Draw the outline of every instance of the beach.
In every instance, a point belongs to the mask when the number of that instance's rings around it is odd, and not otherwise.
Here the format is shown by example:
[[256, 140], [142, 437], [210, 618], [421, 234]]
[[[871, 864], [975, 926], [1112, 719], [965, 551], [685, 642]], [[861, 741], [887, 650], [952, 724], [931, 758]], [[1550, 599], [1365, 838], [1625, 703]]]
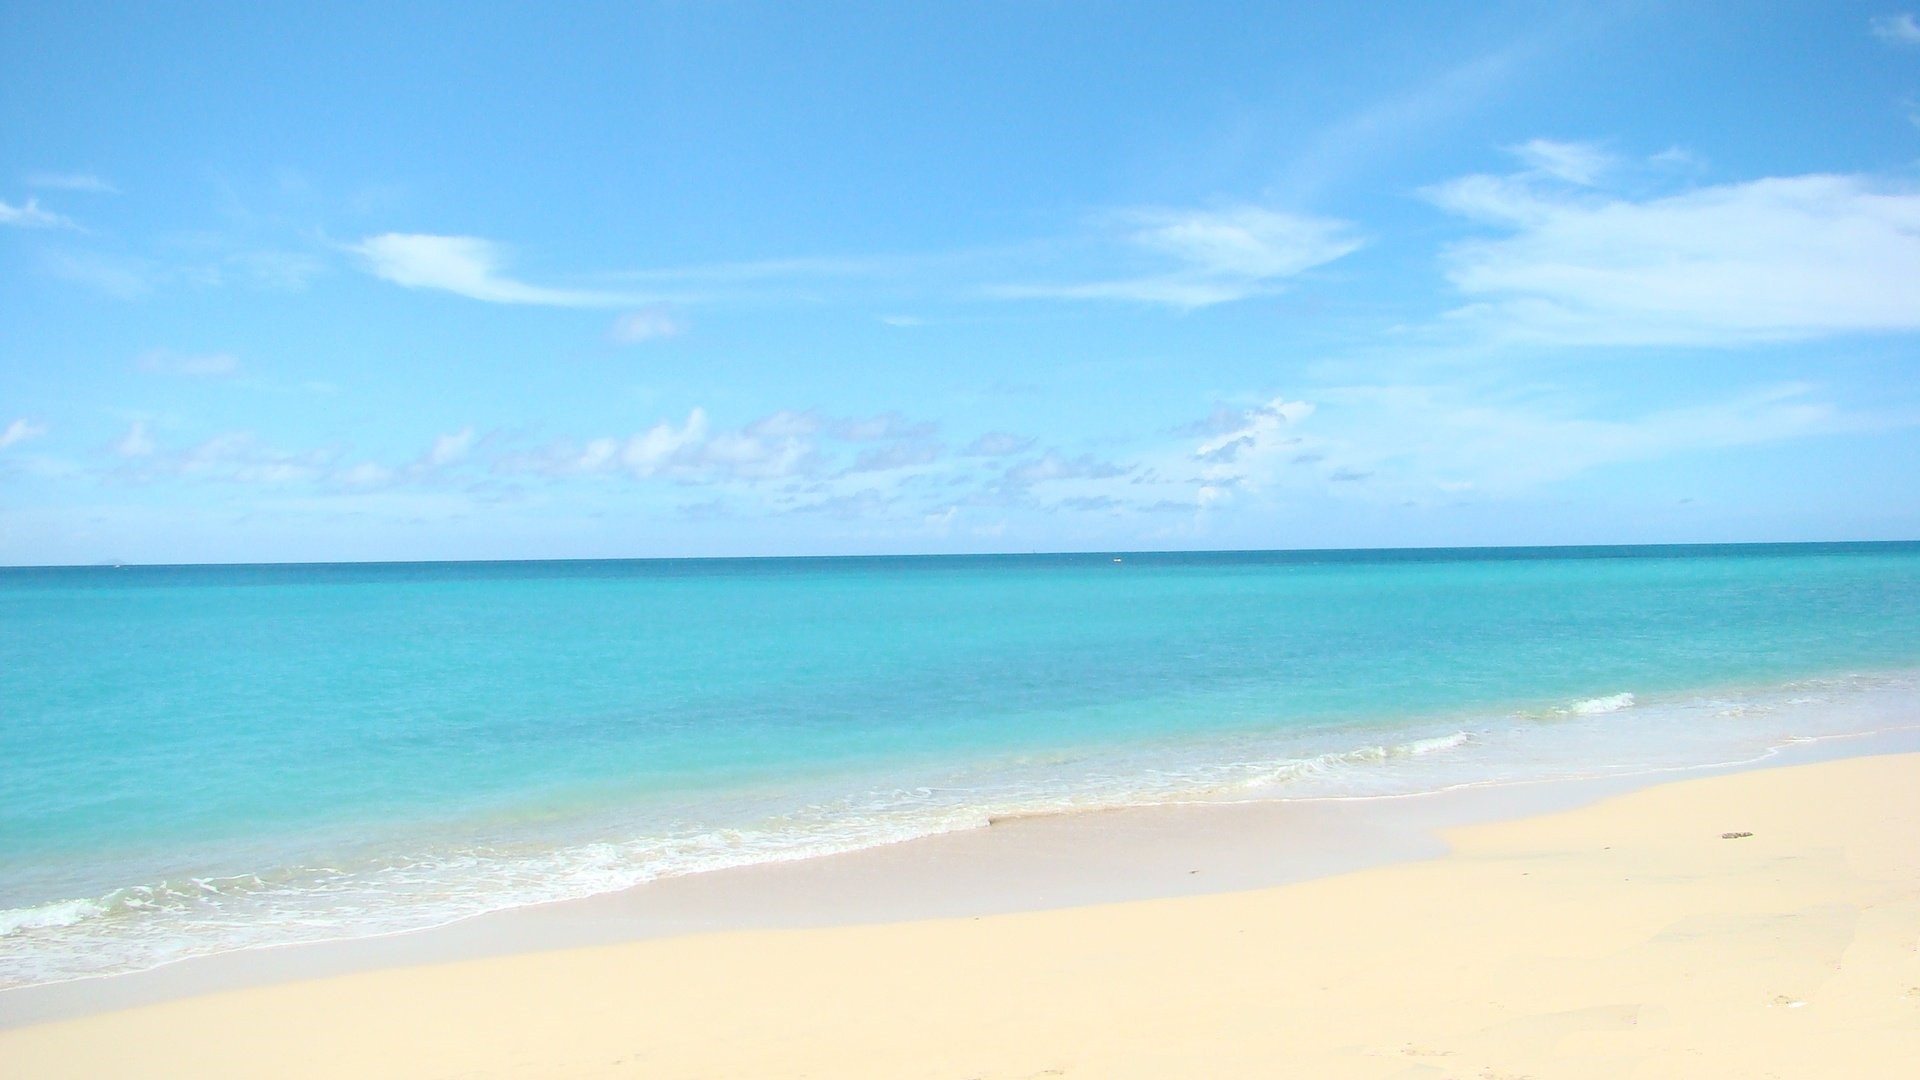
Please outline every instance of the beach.
[[737, 929], [401, 966], [233, 989], [0, 1030], [0, 1062], [10, 1076], [543, 1076], [1128, 1077], [1203, 1076], [1427, 1077], [1906, 1076], [1920, 1049], [1920, 753], [1886, 753], [1675, 779], [1568, 809], [1444, 829], [1442, 853], [1399, 852], [1382, 865], [1266, 887], [1085, 904], [862, 924]]

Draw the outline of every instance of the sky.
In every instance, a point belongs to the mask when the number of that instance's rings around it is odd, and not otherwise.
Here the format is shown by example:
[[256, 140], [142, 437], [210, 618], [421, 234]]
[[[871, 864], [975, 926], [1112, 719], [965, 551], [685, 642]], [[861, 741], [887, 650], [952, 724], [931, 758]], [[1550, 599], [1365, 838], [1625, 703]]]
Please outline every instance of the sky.
[[10, 2], [0, 54], [0, 564], [558, 558], [1913, 539], [1920, 528], [1920, 14], [1878, 3], [1025, 3], [123, 4]]

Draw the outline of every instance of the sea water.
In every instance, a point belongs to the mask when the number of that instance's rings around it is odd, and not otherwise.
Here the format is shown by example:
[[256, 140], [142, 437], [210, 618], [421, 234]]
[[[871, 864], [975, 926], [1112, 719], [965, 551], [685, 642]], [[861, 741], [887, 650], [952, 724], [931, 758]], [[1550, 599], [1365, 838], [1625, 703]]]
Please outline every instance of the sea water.
[[0, 987], [127, 971], [221, 950], [402, 931], [498, 909], [615, 890], [667, 875], [837, 852], [986, 824], [991, 816], [1176, 801], [1389, 796], [1466, 785], [1667, 769], [1751, 758], [1790, 741], [1920, 724], [1920, 544], [416, 564], [0, 569]]

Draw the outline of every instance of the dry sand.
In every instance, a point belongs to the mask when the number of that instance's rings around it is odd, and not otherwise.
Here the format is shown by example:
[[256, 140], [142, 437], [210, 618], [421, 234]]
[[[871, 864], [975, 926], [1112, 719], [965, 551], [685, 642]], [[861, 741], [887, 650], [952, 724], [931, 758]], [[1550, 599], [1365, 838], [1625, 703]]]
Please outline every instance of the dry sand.
[[1920, 754], [1898, 754], [1707, 777], [1641, 790], [1572, 812], [1448, 831], [1450, 855], [1273, 888], [1012, 914], [862, 926], [716, 933], [363, 973], [220, 993], [0, 1032], [0, 1074], [12, 1077], [932, 1077], [1864, 1077], [1920, 1076]]

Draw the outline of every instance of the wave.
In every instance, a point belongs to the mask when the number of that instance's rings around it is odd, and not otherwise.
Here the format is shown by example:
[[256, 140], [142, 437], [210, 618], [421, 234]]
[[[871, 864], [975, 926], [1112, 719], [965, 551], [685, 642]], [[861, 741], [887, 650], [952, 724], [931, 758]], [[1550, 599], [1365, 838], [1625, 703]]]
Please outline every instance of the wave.
[[180, 876], [73, 898], [0, 909], [0, 986], [34, 984], [148, 968], [186, 957], [239, 949], [416, 930], [498, 910], [619, 891], [659, 878], [849, 852], [1012, 819], [1160, 803], [1402, 795], [1454, 786], [1621, 772], [1725, 760], [1731, 746], [1757, 749], [1909, 717], [1919, 681], [1905, 677], [1646, 699], [1627, 692], [1576, 701], [1542, 712], [1432, 718], [1391, 731], [1332, 726], [1315, 731], [1253, 731], [1174, 742], [1025, 752], [924, 770], [911, 778], [889, 774], [840, 777], [826, 789], [739, 792], [673, 811], [686, 817], [643, 816], [629, 806], [606, 806], [604, 816], [538, 832], [507, 832], [445, 844], [415, 833], [406, 853], [390, 845], [324, 864], [290, 852], [280, 869], [224, 876]]
[[105, 913], [110, 907], [100, 900], [86, 899], [68, 899], [22, 908], [0, 909], [0, 939], [30, 930], [50, 929], [71, 926], [93, 916]]
[[1566, 715], [1585, 716], [1604, 715], [1633, 707], [1636, 703], [1636, 696], [1629, 691], [1616, 694], [1580, 700], [1572, 703], [1559, 711]]

